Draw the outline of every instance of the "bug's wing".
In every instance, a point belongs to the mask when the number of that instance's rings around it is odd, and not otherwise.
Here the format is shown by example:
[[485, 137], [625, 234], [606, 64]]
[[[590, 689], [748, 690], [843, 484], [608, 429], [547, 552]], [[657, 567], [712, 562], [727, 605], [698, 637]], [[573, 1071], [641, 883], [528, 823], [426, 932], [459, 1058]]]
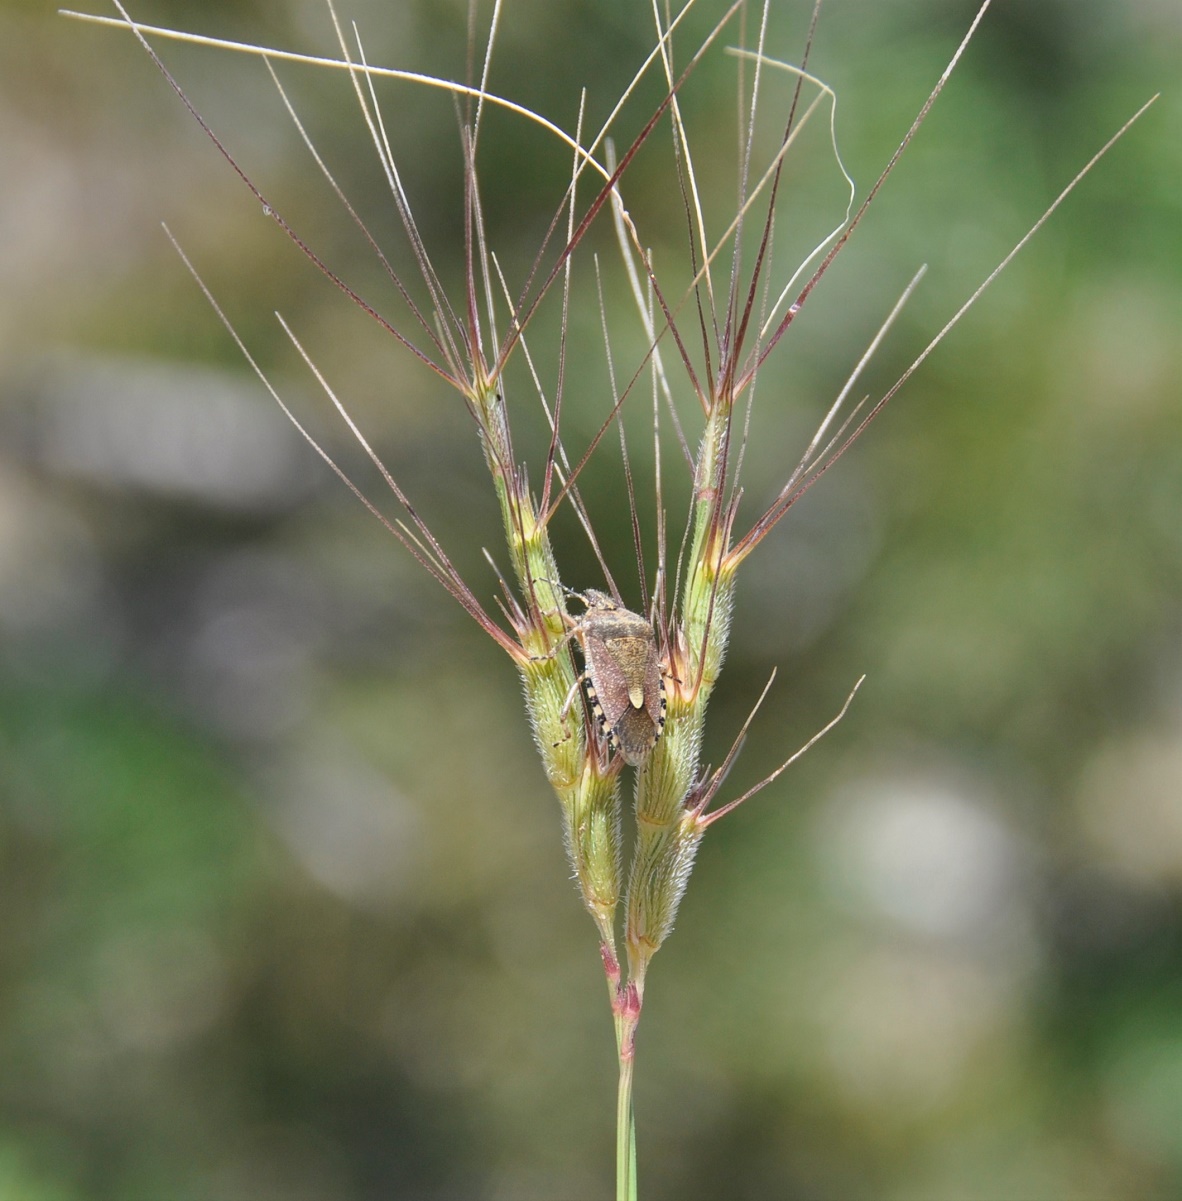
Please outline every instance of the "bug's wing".
[[614, 730], [625, 762], [632, 766], [639, 766], [646, 758], [662, 734], [665, 721], [666, 702], [664, 682], [659, 663], [654, 655], [650, 655], [645, 669], [645, 705], [638, 709], [629, 704], [615, 725]]
[[606, 646], [594, 639], [586, 639], [584, 649], [587, 673], [594, 682], [594, 690], [608, 729], [614, 729], [622, 716], [630, 708], [628, 682], [624, 671], [616, 659]]
[[619, 745], [619, 751], [628, 765], [637, 766], [644, 762], [659, 737], [660, 727], [652, 721], [644, 709], [635, 709], [630, 707], [613, 729]]
[[[627, 634], [623, 636], [605, 640], [601, 658], [611, 662], [603, 665], [603, 675], [600, 679], [600, 698], [608, 725], [615, 737], [625, 762], [632, 766], [639, 766], [651, 751], [663, 729], [665, 705], [663, 680], [650, 635], [644, 637]], [[609, 708], [604, 702], [604, 694], [610, 692], [613, 703]]]

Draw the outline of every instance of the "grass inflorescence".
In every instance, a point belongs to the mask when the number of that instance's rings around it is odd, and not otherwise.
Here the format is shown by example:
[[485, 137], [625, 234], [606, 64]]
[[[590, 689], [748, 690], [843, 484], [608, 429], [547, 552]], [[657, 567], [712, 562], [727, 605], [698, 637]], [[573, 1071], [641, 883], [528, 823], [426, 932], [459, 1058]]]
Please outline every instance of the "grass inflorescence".
[[[346, 32], [329, 0], [340, 57], [318, 59], [264, 48], [188, 38], [262, 56], [315, 162], [380, 260], [405, 316], [391, 321], [327, 266], [241, 168], [170, 75], [148, 39], [189, 36], [137, 25], [117, 1], [117, 24], [131, 29], [259, 204], [324, 275], [461, 398], [476, 428], [504, 535], [507, 570], [500, 574], [499, 619], [463, 577], [285, 322], [284, 329], [403, 507], [403, 518], [389, 521], [314, 440], [307, 439], [375, 515], [512, 660], [522, 682], [526, 711], [545, 776], [558, 798], [573, 879], [597, 930], [615, 1024], [620, 1060], [617, 1186], [620, 1197], [636, 1195], [631, 1085], [636, 1036], [650, 964], [673, 928], [699, 845], [711, 825], [785, 770], [726, 804], [715, 803], [748, 726], [716, 770], [701, 763], [707, 709], [726, 657], [739, 568], [799, 499], [836, 462], [1108, 146], [1073, 179], [1031, 230], [885, 393], [847, 408], [859, 376], [923, 272], [905, 289], [770, 505], [750, 524], [740, 525], [741, 471], [752, 399], [763, 366], [855, 230], [941, 92], [989, 6], [985, 3], [892, 156], [858, 207], [837, 149], [833, 93], [807, 70], [820, 4], [814, 7], [796, 64], [775, 60], [765, 44], [770, 4], [732, 4], [684, 58], [674, 52], [691, 0], [675, 12], [653, 5], [653, 47], [597, 134], [568, 130], [486, 87], [501, 6], [494, 9], [482, 55], [472, 33], [473, 78], [464, 84], [369, 65], [356, 30]], [[615, 392], [607, 419], [577, 455], [570, 453], [562, 422], [567, 336], [576, 252], [599, 223], [613, 227], [646, 348]], [[449, 296], [412, 210], [378, 100], [377, 85], [390, 76], [454, 94], [463, 160], [464, 287]], [[509, 284], [484, 228], [479, 171], [482, 120], [492, 104], [540, 124], [569, 154], [569, 183], [524, 280]], [[401, 277], [333, 178], [284, 93], [275, 65], [286, 57], [347, 71], [419, 278], [413, 288]], [[647, 385], [652, 395], [654, 514], [641, 516], [625, 443], [626, 486], [619, 499], [633, 537], [641, 604], [633, 613], [610, 570], [616, 548], [603, 547], [578, 484], [586, 463], [620, 422], [624, 405], [639, 405]], [[734, 215], [720, 235], [710, 235], [680, 94], [707, 54], [725, 49], [731, 40], [740, 80], [739, 177]], [[828, 114], [834, 154], [851, 203], [831, 233], [782, 280], [773, 252], [785, 161], [801, 130], [816, 114]], [[625, 201], [629, 170], [643, 148], [658, 137], [670, 139], [669, 169], [683, 204], [670, 220], [684, 225], [688, 284], [671, 294]], [[627, 654], [596, 603], [561, 574], [567, 548], [554, 545], [554, 517], [571, 507], [603, 572], [608, 607], [625, 612], [633, 631]], [[531, 474], [515, 449], [508, 368], [521, 360], [535, 383], [549, 439], [546, 456]], [[679, 544], [670, 552], [660, 452], [667, 441], [685, 463], [690, 499]], [[553, 297], [561, 307], [557, 379], [542, 383], [527, 341], [536, 313]], [[626, 136], [621, 113], [641, 82], [657, 78], [661, 97]], [[793, 82], [782, 110], [765, 114], [766, 76], [786, 72]], [[632, 845], [624, 846], [623, 779], [635, 768]], [[627, 717], [652, 736], [621, 750], [616, 725]], [[771, 121], [778, 131], [773, 154], [758, 163], [756, 130]], [[243, 353], [288, 415], [287, 407], [240, 340]], [[650, 579], [644, 569], [646, 544], [655, 566]], [[585, 612], [570, 609], [570, 596], [582, 596]]]

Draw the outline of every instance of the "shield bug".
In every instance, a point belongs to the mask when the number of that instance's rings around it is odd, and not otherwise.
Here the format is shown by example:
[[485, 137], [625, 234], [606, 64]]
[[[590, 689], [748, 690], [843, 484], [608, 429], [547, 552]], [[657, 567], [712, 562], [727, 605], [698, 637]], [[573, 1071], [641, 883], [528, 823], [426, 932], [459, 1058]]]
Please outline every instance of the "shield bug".
[[587, 609], [571, 631], [581, 645], [586, 669], [582, 677], [593, 714], [612, 751], [618, 751], [630, 767], [642, 764], [662, 734], [666, 716], [666, 692], [652, 625], [641, 616], [623, 607], [605, 592], [590, 590], [577, 594]]

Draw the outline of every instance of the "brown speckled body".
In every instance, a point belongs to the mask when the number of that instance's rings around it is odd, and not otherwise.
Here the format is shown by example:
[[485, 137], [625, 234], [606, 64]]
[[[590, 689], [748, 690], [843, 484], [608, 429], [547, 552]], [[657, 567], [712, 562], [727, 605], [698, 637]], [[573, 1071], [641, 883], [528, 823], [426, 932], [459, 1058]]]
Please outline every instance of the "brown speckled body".
[[663, 732], [666, 710], [665, 688], [652, 627], [643, 617], [622, 607], [606, 593], [590, 589], [581, 596], [588, 609], [576, 627], [586, 666], [584, 677], [587, 694], [594, 716], [611, 749], [619, 751], [626, 763], [634, 767], [642, 764]]

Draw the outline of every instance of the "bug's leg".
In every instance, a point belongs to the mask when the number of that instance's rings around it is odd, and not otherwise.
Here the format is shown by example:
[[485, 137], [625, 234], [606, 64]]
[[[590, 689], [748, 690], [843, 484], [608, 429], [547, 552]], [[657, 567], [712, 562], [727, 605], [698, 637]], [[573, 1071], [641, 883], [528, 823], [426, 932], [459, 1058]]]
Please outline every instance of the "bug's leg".
[[[582, 673], [575, 681], [567, 695], [560, 713], [560, 720], [565, 723], [568, 716], [575, 697], [585, 677], [585, 673]], [[572, 733], [568, 731], [562, 740], [551, 745], [555, 747], [570, 739]]]
[[544, 655], [539, 656], [535, 655], [530, 657], [532, 662], [538, 662], [547, 661], [555, 657], [560, 650], [573, 638], [580, 632], [581, 627], [577, 621], [552, 648]]
[[560, 719], [565, 720], [569, 713], [575, 697], [580, 687], [587, 678], [585, 671], [577, 677], [566, 697], [562, 708], [560, 712]]
[[[552, 658], [574, 637], [582, 631], [583, 627], [582, 619], [572, 617], [562, 609], [541, 610], [542, 616], [548, 618], [560, 614], [567, 629], [563, 637], [544, 656], [531, 656], [531, 661], [545, 661]], [[560, 584], [555, 585], [569, 595], [575, 596], [586, 604], [586, 599], [582, 594]], [[547, 581], [553, 585], [555, 581]]]

